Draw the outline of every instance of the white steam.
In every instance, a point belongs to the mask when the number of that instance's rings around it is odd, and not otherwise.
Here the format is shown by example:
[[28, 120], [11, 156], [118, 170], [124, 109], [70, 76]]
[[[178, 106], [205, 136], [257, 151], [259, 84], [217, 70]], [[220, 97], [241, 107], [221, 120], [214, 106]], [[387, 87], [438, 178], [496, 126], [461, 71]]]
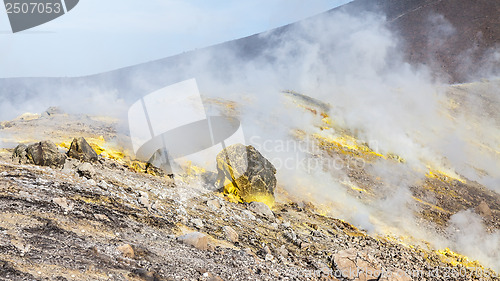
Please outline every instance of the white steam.
[[[171, 60], [172, 65], [164, 67], [154, 65], [147, 69], [122, 71], [116, 83], [133, 86], [138, 89], [145, 89], [144, 95], [161, 86], [158, 82], [173, 83], [195, 77], [202, 95], [237, 101], [241, 106], [242, 127], [249, 144], [253, 144], [278, 167], [278, 182], [291, 192], [305, 200], [314, 199], [319, 203], [335, 206], [333, 213], [370, 231], [383, 231], [391, 227], [400, 227], [402, 233], [427, 239], [425, 230], [419, 229], [413, 216], [415, 204], [410, 188], [422, 180], [428, 165], [460, 173], [497, 191], [500, 163], [499, 146], [498, 122], [488, 116], [477, 119], [463, 110], [456, 116], [449, 116], [446, 90], [425, 66], [408, 65], [399, 51], [399, 39], [388, 30], [384, 16], [372, 13], [354, 15], [338, 11], [306, 20], [298, 24], [260, 35], [255, 39], [257, 43], [242, 50], [232, 45], [223, 45], [189, 54], [189, 60]], [[351, 184], [344, 168], [324, 170], [324, 163], [312, 162], [315, 166], [307, 163], [311, 158], [309, 153], [293, 146], [295, 139], [290, 136], [290, 130], [298, 128], [314, 134], [313, 117], [307, 111], [284, 104], [281, 90], [291, 89], [327, 103], [331, 106], [330, 115], [334, 122], [356, 133], [358, 139], [377, 144], [373, 149], [383, 154], [393, 153], [405, 158], [405, 164], [380, 161], [366, 166], [367, 174], [383, 179], [380, 189], [372, 191], [382, 198], [374, 202], [365, 202], [346, 192], [346, 185]], [[1, 102], [2, 118], [20, 110], [40, 112], [49, 106], [60, 105], [67, 111], [123, 115], [131, 103], [137, 100], [138, 96], [124, 97], [120, 86], [99, 88], [89, 78], [86, 83], [68, 87], [42, 89], [36, 98], [7, 100]], [[465, 253], [488, 262], [497, 258], [491, 265], [500, 270], [498, 234], [487, 234], [475, 216], [458, 214], [450, 222], [467, 235], [455, 235], [452, 246]], [[441, 16], [437, 15], [430, 20], [434, 28], [429, 40], [439, 41], [456, 31]], [[500, 87], [480, 92], [489, 97], [500, 96]], [[472, 99], [466, 100], [467, 108], [481, 107], [480, 101]], [[484, 170], [485, 175], [478, 175], [477, 169]], [[477, 250], [472, 250], [471, 245], [478, 245]], [[96, 78], [95, 83], [104, 83]]]

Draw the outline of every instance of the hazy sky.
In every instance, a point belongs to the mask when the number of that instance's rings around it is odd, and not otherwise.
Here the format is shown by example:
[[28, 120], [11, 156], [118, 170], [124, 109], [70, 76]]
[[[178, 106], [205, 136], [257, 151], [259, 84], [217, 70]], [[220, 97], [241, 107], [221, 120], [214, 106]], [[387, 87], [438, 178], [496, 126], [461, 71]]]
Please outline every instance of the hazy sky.
[[4, 7], [0, 9], [0, 77], [53, 76], [79, 76], [98, 73], [153, 60], [247, 36], [303, 19], [349, 2], [351, 0], [225, 0], [147, 0], [80, 0], [79, 4], [67, 14], [48, 23], [23, 32], [12, 34]]

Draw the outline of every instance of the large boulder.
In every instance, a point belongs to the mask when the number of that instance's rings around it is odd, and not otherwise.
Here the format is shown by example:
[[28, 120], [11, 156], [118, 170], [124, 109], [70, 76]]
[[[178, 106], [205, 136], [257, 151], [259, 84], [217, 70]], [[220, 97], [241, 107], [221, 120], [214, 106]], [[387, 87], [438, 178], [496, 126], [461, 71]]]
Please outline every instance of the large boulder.
[[96, 152], [94, 150], [87, 142], [84, 137], [79, 137], [81, 138], [74, 138], [67, 153], [68, 157], [80, 160], [80, 161], [89, 162], [97, 161], [98, 160], [98, 156]]
[[275, 175], [276, 171], [275, 167], [252, 146], [245, 146], [241, 144], [236, 144], [228, 147], [221, 151], [217, 156], [217, 168], [218, 172], [216, 184], [219, 188], [223, 189], [223, 193], [233, 198], [237, 201], [244, 202], [254, 202], [252, 201], [262, 202], [271, 207], [274, 203], [274, 193], [276, 185], [276, 179]]
[[27, 163], [42, 166], [48, 166], [52, 167], [59, 168], [63, 167], [66, 158], [64, 154], [60, 152], [56, 145], [50, 141], [42, 141], [28, 146], [21, 144], [16, 147], [13, 154], [13, 161], [23, 164]]

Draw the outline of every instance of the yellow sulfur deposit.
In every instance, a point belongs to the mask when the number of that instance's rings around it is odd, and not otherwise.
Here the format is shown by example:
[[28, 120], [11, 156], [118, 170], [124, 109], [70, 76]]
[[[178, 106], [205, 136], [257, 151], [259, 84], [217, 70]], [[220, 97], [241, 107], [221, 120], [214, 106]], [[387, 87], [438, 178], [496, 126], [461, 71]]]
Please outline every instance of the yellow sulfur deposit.
[[193, 164], [191, 161], [187, 161], [186, 164], [185, 170], [187, 174], [187, 176], [193, 176], [200, 175], [206, 172], [206, 171], [204, 168], [194, 165]]
[[342, 181], [341, 183], [355, 191], [361, 192], [364, 193], [369, 194], [371, 193], [366, 190], [353, 183], [350, 181]]
[[255, 201], [264, 203], [271, 208], [275, 205], [275, 200], [274, 196], [268, 193], [252, 193], [242, 196], [239, 193], [240, 189], [234, 183], [230, 181], [226, 178], [224, 181], [223, 193], [225, 194], [227, 200], [231, 202], [238, 203], [247, 203]]
[[425, 175], [429, 178], [435, 178], [448, 183], [452, 183], [454, 181], [458, 181], [462, 183], [466, 183], [467, 182], [459, 177], [459, 176], [452, 172], [446, 172], [428, 167], [430, 171]]
[[412, 196], [413, 199], [418, 202], [424, 205], [428, 206], [432, 208], [440, 211], [445, 213], [449, 213], [449, 212], [440, 207], [435, 205], [422, 200], [414, 196]]
[[467, 257], [459, 254], [452, 251], [448, 248], [444, 248], [446, 249], [438, 250], [436, 251], [441, 261], [450, 265], [455, 266], [461, 265], [466, 267], [470, 267], [484, 269], [480, 264], [478, 261], [472, 261]]
[[355, 156], [363, 158], [367, 160], [373, 160], [377, 158], [385, 158], [385, 156], [374, 151], [364, 144], [360, 144], [357, 139], [353, 137], [348, 135], [336, 136], [332, 135], [328, 135], [324, 136], [316, 133], [312, 135], [318, 142], [320, 148], [327, 150], [334, 150], [343, 153], [343, 154]]
[[[122, 162], [126, 162], [124, 158], [125, 158], [125, 154], [123, 149], [117, 147], [105, 141], [104, 137], [102, 136], [90, 137], [92, 136], [85, 136], [86, 141], [88, 142], [91, 147], [95, 150], [97, 154], [103, 157], [116, 160]], [[64, 148], [69, 149], [72, 141], [66, 141], [64, 142], [57, 143], [57, 145]]]

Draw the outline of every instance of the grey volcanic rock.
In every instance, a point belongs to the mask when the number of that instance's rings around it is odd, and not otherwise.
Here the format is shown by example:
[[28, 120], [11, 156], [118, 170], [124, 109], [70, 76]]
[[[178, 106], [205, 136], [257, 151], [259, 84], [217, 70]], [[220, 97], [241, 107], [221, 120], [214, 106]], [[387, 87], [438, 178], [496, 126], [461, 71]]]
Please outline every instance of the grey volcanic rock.
[[274, 193], [276, 185], [276, 179], [275, 175], [276, 171], [275, 167], [252, 146], [245, 146], [241, 144], [235, 144], [224, 149], [216, 156], [218, 173], [216, 185], [223, 189], [224, 193], [234, 195], [243, 202], [264, 201], [267, 203], [274, 202]]
[[74, 158], [85, 162], [97, 161], [98, 157], [97, 153], [92, 148], [83, 137], [79, 137], [81, 138], [74, 138], [74, 139], [71, 144], [69, 151], [67, 153], [68, 157]]
[[77, 167], [77, 172], [79, 175], [88, 179], [90, 179], [95, 175], [95, 171], [93, 167], [90, 163], [83, 163]]
[[271, 220], [275, 219], [274, 218], [274, 214], [270, 208], [265, 204], [261, 202], [252, 202], [248, 205], [248, 209], [256, 214]]
[[34, 164], [41, 166], [60, 167], [62, 168], [65, 162], [66, 157], [62, 154], [54, 143], [50, 141], [43, 141], [38, 143], [34, 144], [28, 146], [27, 151], [27, 155], [30, 161]]
[[16, 147], [12, 156], [13, 161], [17, 163], [24, 164], [33, 164], [41, 166], [47, 166], [60, 168], [64, 165], [66, 157], [62, 154], [54, 143], [50, 141], [42, 141], [28, 146], [21, 144]]
[[28, 163], [27, 150], [27, 146], [23, 144], [19, 144], [14, 150], [12, 157], [12, 159], [15, 163], [24, 164]]

